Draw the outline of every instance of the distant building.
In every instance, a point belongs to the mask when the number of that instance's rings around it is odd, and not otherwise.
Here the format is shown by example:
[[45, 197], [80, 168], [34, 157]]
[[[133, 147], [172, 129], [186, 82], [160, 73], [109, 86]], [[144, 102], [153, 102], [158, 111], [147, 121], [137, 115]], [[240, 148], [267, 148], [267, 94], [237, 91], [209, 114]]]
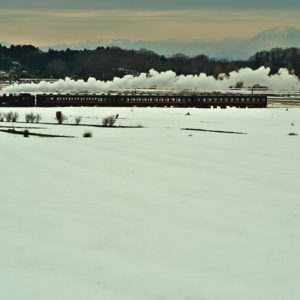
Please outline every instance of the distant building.
[[18, 70], [22, 68], [22, 65], [17, 61], [12, 61], [11, 65], [12, 63], [12, 69]]
[[124, 67], [120, 67], [116, 68], [112, 68], [112, 70], [120, 72], [126, 75], [139, 75], [139, 72], [135, 71], [135, 70]]
[[4, 71], [0, 71], [0, 77], [1, 79], [5, 79], [9, 78], [9, 74]]

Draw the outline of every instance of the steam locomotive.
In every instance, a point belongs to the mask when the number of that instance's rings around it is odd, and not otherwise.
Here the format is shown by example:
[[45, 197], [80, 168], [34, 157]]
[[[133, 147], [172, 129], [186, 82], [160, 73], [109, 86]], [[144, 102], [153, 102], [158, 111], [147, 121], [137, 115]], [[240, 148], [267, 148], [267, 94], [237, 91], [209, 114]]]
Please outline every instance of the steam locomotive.
[[162, 107], [191, 107], [204, 108], [219, 107], [224, 108], [228, 107], [255, 108], [263, 108], [267, 106], [267, 96], [259, 94], [210, 94], [188, 95], [175, 95], [171, 94], [165, 95], [136, 94], [132, 95], [116, 94], [115, 95], [109, 94], [35, 94], [25, 94], [11, 95], [13, 94], [0, 96], [0, 107], [51, 107], [74, 106], [98, 106], [102, 107], [109, 106], [109, 107], [116, 106], [121, 107], [136, 106], [145, 107], [149, 106]]

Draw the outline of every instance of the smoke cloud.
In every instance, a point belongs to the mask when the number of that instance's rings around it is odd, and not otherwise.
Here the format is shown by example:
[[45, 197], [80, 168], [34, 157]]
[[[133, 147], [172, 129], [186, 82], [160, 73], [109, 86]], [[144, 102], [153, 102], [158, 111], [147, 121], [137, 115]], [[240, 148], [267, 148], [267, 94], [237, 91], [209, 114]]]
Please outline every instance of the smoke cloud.
[[232, 72], [227, 76], [221, 73], [217, 79], [212, 76], [208, 76], [204, 73], [197, 75], [184, 75], [176, 76], [175, 72], [171, 71], [162, 72], [158, 72], [152, 69], [147, 73], [141, 73], [139, 76], [127, 75], [121, 78], [116, 77], [110, 81], [103, 81], [90, 78], [86, 81], [82, 80], [73, 80], [69, 78], [61, 79], [55, 82], [51, 82], [41, 81], [40, 83], [14, 84], [2, 89], [0, 93], [57, 93], [78, 93], [83, 91], [87, 91], [91, 93], [106, 93], [109, 91], [119, 91], [129, 89], [149, 89], [154, 87], [157, 89], [170, 89], [178, 91], [188, 89], [202, 91], [225, 90], [235, 86], [242, 81], [244, 87], [252, 87], [256, 85], [265, 86], [270, 90], [275, 91], [300, 91], [300, 82], [297, 76], [290, 74], [287, 69], [280, 69], [277, 74], [270, 75], [270, 68], [261, 68], [254, 70], [247, 68]]

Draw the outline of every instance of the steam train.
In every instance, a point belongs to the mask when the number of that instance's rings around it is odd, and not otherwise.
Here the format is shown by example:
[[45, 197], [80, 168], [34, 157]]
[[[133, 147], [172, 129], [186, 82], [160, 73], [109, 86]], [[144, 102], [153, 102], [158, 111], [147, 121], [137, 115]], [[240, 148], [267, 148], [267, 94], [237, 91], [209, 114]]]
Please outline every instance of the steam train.
[[259, 94], [251, 94], [247, 95], [237, 94], [210, 94], [188, 95], [175, 95], [171, 94], [165, 95], [157, 95], [145, 94], [141, 95], [137, 94], [131, 95], [118, 94], [114, 95], [110, 94], [36, 94], [36, 95], [22, 93], [24, 94], [12, 95], [0, 95], [0, 107], [51, 107], [74, 106], [98, 106], [103, 107], [107, 106], [111, 107], [114, 106], [123, 107], [134, 106], [145, 107], [149, 106], [162, 107], [191, 107], [204, 108], [219, 107], [224, 108], [228, 107], [255, 108], [263, 108], [267, 106], [267, 96]]

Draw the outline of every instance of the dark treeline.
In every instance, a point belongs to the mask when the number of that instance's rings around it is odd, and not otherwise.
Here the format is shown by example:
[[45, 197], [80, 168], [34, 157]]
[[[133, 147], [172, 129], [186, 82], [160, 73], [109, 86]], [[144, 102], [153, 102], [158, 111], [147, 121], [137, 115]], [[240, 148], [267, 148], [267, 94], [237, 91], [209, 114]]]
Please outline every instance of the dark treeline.
[[200, 55], [193, 57], [188, 57], [182, 54], [177, 54], [170, 57], [166, 57], [145, 49], [137, 50], [126, 50], [115, 47], [99, 47], [94, 50], [74, 50], [56, 51], [51, 49], [47, 52], [43, 52], [34, 46], [12, 46], [8, 48], [0, 45], [0, 70], [8, 72], [18, 77], [61, 78], [68, 76], [74, 78], [83, 78], [94, 77], [101, 80], [110, 80], [115, 76], [121, 77], [127, 74], [131, 74], [136, 75], [142, 72], [147, 72], [151, 69], [162, 71], [173, 70], [177, 75], [181, 75], [205, 73], [209, 75], [217, 76], [221, 73], [228, 73], [246, 67], [256, 69], [262, 66], [271, 67], [271, 73], [275, 73], [281, 68], [286, 68], [300, 77], [300, 48], [295, 48], [283, 49], [277, 48], [267, 51], [262, 51], [255, 54], [248, 60], [243, 61], [239, 60], [233, 61], [212, 59], [205, 55]]

